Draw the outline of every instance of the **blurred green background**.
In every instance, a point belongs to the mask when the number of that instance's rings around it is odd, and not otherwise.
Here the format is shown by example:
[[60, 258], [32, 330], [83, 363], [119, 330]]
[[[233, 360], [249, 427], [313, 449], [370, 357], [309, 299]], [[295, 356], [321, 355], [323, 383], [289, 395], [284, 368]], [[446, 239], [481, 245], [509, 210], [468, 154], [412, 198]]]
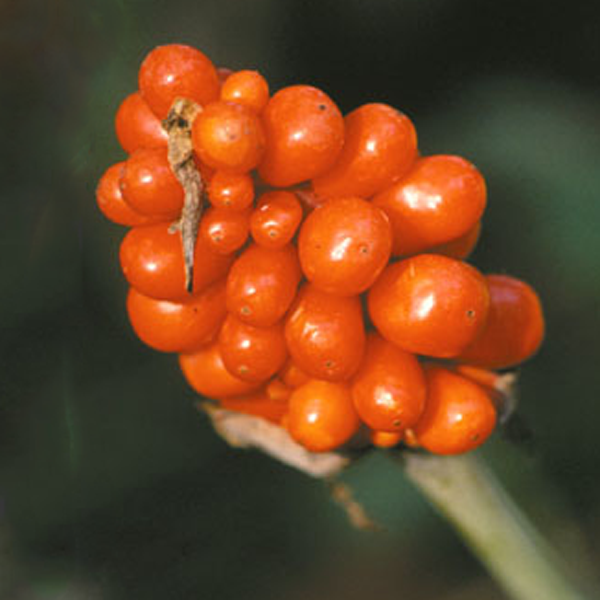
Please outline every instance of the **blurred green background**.
[[322, 485], [261, 455], [230, 450], [193, 408], [194, 394], [185, 386], [173, 357], [156, 354], [138, 343], [127, 324], [124, 306], [126, 285], [118, 269], [118, 247], [124, 231], [103, 219], [95, 205], [94, 188], [105, 167], [123, 158], [113, 133], [113, 115], [121, 99], [135, 88], [137, 69], [146, 52], [160, 43], [181, 42], [198, 46], [220, 66], [260, 69], [275, 89], [298, 82], [314, 84], [331, 94], [345, 112], [365, 101], [385, 101], [410, 114], [418, 128], [422, 153], [458, 153], [478, 164], [489, 184], [489, 206], [474, 263], [484, 271], [508, 272], [531, 282], [543, 297], [548, 321], [547, 341], [539, 356], [521, 371], [521, 411], [535, 435], [526, 449], [497, 437], [481, 452], [541, 529], [584, 570], [599, 566], [600, 506], [600, 347], [600, 3], [588, 1], [362, 0], [0, 0], [0, 247], [2, 254], [0, 309], [0, 598], [5, 599], [317, 599], [400, 598], [443, 600], [504, 597], [454, 535], [404, 479], [402, 472], [379, 455], [368, 459], [345, 477], [367, 508], [387, 529], [382, 535], [354, 531]]

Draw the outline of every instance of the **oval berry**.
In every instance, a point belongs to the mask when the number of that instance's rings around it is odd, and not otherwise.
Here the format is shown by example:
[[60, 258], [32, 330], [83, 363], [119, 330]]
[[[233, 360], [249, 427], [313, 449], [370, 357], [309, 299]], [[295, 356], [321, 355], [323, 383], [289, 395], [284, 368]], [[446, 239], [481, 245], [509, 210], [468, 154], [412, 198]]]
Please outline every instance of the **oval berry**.
[[211, 208], [206, 211], [200, 222], [199, 237], [206, 241], [207, 246], [213, 251], [219, 254], [228, 255], [233, 253], [244, 245], [249, 235], [250, 219], [250, 211], [234, 211], [227, 209]]
[[292, 438], [312, 452], [324, 452], [334, 450], [348, 441], [359, 430], [360, 422], [353, 405], [350, 390], [347, 384], [316, 380], [313, 379], [295, 389], [290, 396], [287, 420], [287, 427]]
[[207, 191], [209, 202], [216, 208], [223, 208], [231, 210], [244, 210], [252, 205], [254, 198], [254, 184], [252, 179], [247, 173], [232, 173], [224, 171], [217, 171], [210, 179], [208, 184]]
[[244, 106], [228, 102], [219, 101], [207, 105], [194, 121], [192, 128], [192, 140], [195, 150], [201, 161], [213, 168], [236, 173], [245, 173], [256, 167], [262, 157], [265, 147], [265, 135], [261, 121], [254, 112]]
[[292, 240], [302, 220], [303, 212], [302, 207], [295, 194], [287, 191], [273, 191], [264, 193], [260, 198], [250, 220], [250, 228], [253, 238], [257, 244], [269, 248], [278, 248], [282, 247]]
[[545, 326], [541, 303], [534, 289], [526, 283], [514, 277], [502, 275], [488, 275], [486, 279], [490, 295], [490, 307], [487, 322], [481, 335], [459, 355], [459, 360], [492, 369], [501, 369], [514, 366], [526, 360], [536, 353], [543, 341]]
[[220, 84], [216, 70], [212, 62], [200, 51], [192, 47], [179, 44], [172, 44], [157, 47], [150, 52], [143, 61], [139, 73], [139, 89], [144, 99], [156, 116], [160, 119], [165, 119], [175, 99], [182, 98], [191, 100], [203, 106], [219, 97]]
[[220, 94], [221, 100], [233, 102], [243, 105], [257, 113], [261, 112], [267, 103], [269, 98], [269, 87], [267, 81], [258, 71], [242, 70], [229, 75], [222, 85]]
[[370, 203], [359, 198], [332, 199], [314, 210], [303, 223], [298, 240], [299, 257], [304, 274], [316, 287], [331, 294], [344, 295], [357, 295], [369, 288], [377, 278], [386, 265], [390, 255], [392, 242], [390, 225], [384, 212]]
[[154, 216], [159, 216], [165, 219], [176, 218], [182, 210], [184, 198], [183, 188], [171, 170], [167, 156], [167, 148], [141, 148], [132, 153], [126, 162], [122, 183], [122, 190], [125, 201], [135, 210], [143, 214]]
[[415, 356], [402, 350], [374, 333], [369, 336], [364, 357], [359, 369], [353, 378], [352, 393], [356, 409], [362, 420], [372, 429], [390, 432], [398, 432], [414, 426], [418, 421], [424, 409], [426, 394], [425, 378], [421, 367]]
[[[178, 231], [172, 231], [170, 224], [162, 223], [156, 225], [134, 228], [129, 231], [121, 244], [120, 253], [121, 266], [127, 281], [141, 293], [152, 298], [176, 301], [189, 298], [189, 294], [185, 288], [185, 273], [181, 241], [181, 237]], [[195, 251], [195, 262], [193, 288], [193, 293], [198, 293], [214, 282], [224, 277], [233, 261], [232, 257], [217, 254], [211, 251], [202, 239], [198, 239]]]
[[228, 410], [258, 417], [265, 419], [275, 424], [280, 424], [288, 409], [287, 402], [277, 399], [272, 398], [264, 391], [259, 391], [253, 393], [240, 396], [222, 398], [218, 399], [220, 407]]
[[453, 240], [465, 234], [475, 226], [483, 214], [486, 203], [486, 184], [480, 172], [468, 161], [458, 156], [438, 155], [419, 159], [409, 173], [401, 180], [375, 197], [372, 202], [387, 213], [391, 223], [394, 237], [393, 255], [411, 255]]
[[253, 382], [263, 382], [275, 375], [285, 362], [288, 355], [283, 329], [283, 324], [279, 323], [270, 327], [258, 328], [243, 322], [230, 314], [225, 321], [219, 335], [219, 341], [223, 362], [229, 371], [241, 379]]
[[221, 281], [211, 286], [199, 294], [179, 303], [163, 300], [157, 300], [143, 295], [134, 288], [130, 288], [127, 300], [127, 310], [132, 327], [136, 334], [144, 343], [158, 351], [167, 352], [188, 352], [193, 351], [208, 343], [214, 338], [226, 316], [225, 301], [225, 282]]
[[259, 166], [259, 174], [266, 183], [279, 187], [286, 187], [312, 178], [328, 170], [333, 164], [342, 148], [344, 137], [344, 120], [338, 108], [328, 95], [316, 88], [305, 85], [297, 85], [284, 88], [272, 96], [262, 114], [267, 140], [267, 148], [263, 159]]
[[378, 103], [362, 105], [350, 113], [345, 118], [345, 140], [343, 148], [332, 168], [313, 180], [313, 188], [317, 195], [323, 198], [358, 196], [366, 198], [384, 189], [407, 173], [417, 157], [417, 138], [414, 126], [408, 117], [390, 106]]
[[440, 255], [422, 254], [393, 264], [387, 267], [369, 292], [368, 303], [370, 316], [378, 331], [386, 338], [406, 351], [435, 357], [448, 358], [457, 356], [481, 333], [487, 317], [489, 304], [489, 294], [485, 279], [477, 270], [463, 262]]
[[493, 432], [497, 418], [495, 409], [489, 394], [479, 385], [444, 368], [435, 366], [429, 366], [425, 369], [428, 392], [425, 411], [418, 424], [413, 430], [418, 445], [435, 454], [452, 455], [467, 452], [481, 445]]
[[243, 322], [259, 327], [269, 327], [281, 319], [293, 301], [301, 275], [296, 249], [291, 244], [279, 249], [267, 249], [257, 245], [250, 245], [240, 256], [230, 269], [227, 281], [227, 309]]
[[160, 121], [151, 110], [138, 91], [127, 96], [118, 108], [115, 119], [115, 130], [119, 143], [127, 153], [131, 153], [140, 148], [155, 147], [166, 147], [168, 142], [168, 136]]
[[193, 353], [179, 354], [179, 364], [185, 378], [191, 387], [199, 394], [206, 397], [216, 399], [239, 396], [253, 392], [260, 388], [260, 384], [252, 383], [237, 378], [228, 371], [223, 363], [218, 343], [214, 342]]
[[356, 297], [343, 297], [330, 295], [307, 283], [301, 290], [286, 319], [285, 332], [289, 352], [295, 364], [303, 371], [313, 377], [326, 380], [337, 381], [348, 379], [356, 372], [363, 356], [365, 344], [365, 333], [360, 299]]

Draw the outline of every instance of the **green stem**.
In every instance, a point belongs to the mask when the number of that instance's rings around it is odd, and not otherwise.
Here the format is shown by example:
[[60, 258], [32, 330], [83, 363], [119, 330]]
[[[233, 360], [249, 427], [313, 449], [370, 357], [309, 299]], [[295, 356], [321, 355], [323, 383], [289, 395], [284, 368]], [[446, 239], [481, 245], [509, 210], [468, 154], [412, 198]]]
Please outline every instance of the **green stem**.
[[482, 462], [471, 455], [443, 457], [404, 452], [402, 462], [407, 476], [424, 494], [428, 499], [454, 526], [463, 539], [508, 595], [516, 600], [583, 600], [591, 598], [575, 588], [566, 571], [566, 567], [518, 508], [514, 504]]

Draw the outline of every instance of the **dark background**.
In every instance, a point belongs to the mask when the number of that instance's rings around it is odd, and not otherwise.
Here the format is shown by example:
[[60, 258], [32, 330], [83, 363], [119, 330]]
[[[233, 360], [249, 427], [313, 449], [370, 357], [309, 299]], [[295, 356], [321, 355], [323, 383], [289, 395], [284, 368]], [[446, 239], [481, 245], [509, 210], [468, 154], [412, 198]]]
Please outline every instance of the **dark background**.
[[257, 454], [229, 450], [193, 407], [194, 396], [184, 383], [173, 358], [147, 350], [130, 332], [124, 309], [125, 284], [118, 267], [118, 246], [124, 230], [104, 220], [95, 205], [94, 188], [104, 168], [124, 157], [114, 138], [113, 115], [121, 99], [136, 87], [137, 67], [154, 45], [179, 41], [197, 46], [223, 67], [260, 69], [275, 90], [292, 83], [311, 83], [329, 92], [345, 112], [365, 101], [388, 102], [409, 114], [418, 128], [422, 153], [460, 153], [481, 167], [490, 188], [483, 238], [472, 260], [484, 271], [509, 272], [534, 284], [544, 300], [548, 323], [547, 341], [539, 356], [521, 371], [521, 411], [535, 433], [533, 448], [523, 449], [497, 437], [481, 452], [536, 523], [580, 568], [594, 570], [600, 561], [599, 393], [600, 196], [600, 3], [588, 1], [375, 0], [311, 1], [263, 0], [0, 0], [0, 597], [10, 599], [304, 599], [405, 598], [440, 600], [503, 597], [455, 536], [383, 456], [372, 457], [345, 477], [371, 513], [386, 527], [386, 534], [366, 534], [352, 530], [321, 484]]

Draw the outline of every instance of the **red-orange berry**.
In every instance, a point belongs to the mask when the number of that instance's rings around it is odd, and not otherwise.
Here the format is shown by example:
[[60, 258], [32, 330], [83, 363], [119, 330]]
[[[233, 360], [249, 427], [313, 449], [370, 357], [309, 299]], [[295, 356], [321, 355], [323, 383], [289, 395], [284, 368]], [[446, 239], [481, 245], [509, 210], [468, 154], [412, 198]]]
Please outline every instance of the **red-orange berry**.
[[229, 371], [241, 379], [253, 382], [264, 382], [275, 374], [282, 366], [286, 360], [288, 353], [285, 341], [282, 322], [269, 327], [258, 328], [243, 322], [230, 314], [225, 321], [219, 335], [219, 343], [223, 362]]
[[226, 255], [231, 254], [243, 246], [249, 236], [250, 210], [240, 211], [218, 208], [209, 208], [204, 215], [200, 223], [199, 234], [206, 242], [208, 247], [216, 253]]
[[394, 447], [398, 445], [402, 440], [403, 436], [403, 432], [392, 432], [372, 430], [369, 432], [371, 444], [376, 447], [385, 449]]
[[221, 100], [233, 102], [241, 104], [258, 113], [266, 106], [269, 98], [269, 87], [267, 81], [261, 74], [256, 71], [248, 70], [242, 70], [229, 75], [222, 85], [220, 96]]
[[453, 258], [463, 260], [469, 257], [475, 248], [479, 239], [481, 232], [481, 222], [479, 222], [463, 235], [446, 243], [433, 247], [427, 251], [430, 253], [441, 254]]
[[107, 219], [117, 224], [131, 227], [143, 225], [154, 222], [156, 218], [141, 214], [134, 210], [123, 198], [121, 187], [121, 182], [125, 167], [125, 162], [120, 162], [113, 165], [106, 170], [99, 181], [96, 191], [96, 198], [98, 207]]
[[279, 249], [267, 249], [257, 245], [251, 245], [244, 251], [230, 269], [227, 281], [227, 309], [243, 322], [259, 327], [268, 327], [273, 325], [283, 317], [294, 299], [301, 275], [296, 249], [289, 244]]
[[245, 173], [256, 167], [261, 159], [265, 149], [265, 136], [261, 122], [254, 112], [244, 106], [228, 102], [218, 101], [207, 105], [194, 121], [192, 128], [192, 139], [195, 151], [198, 155], [201, 161], [213, 168], [236, 173]]
[[155, 147], [166, 147], [168, 142], [168, 136], [160, 121], [151, 110], [138, 91], [127, 96], [118, 108], [115, 119], [115, 129], [118, 140], [122, 147], [127, 153], [131, 153], [140, 148]]
[[279, 187], [289, 186], [312, 178], [328, 170], [333, 164], [342, 148], [344, 137], [344, 123], [343, 118], [336, 104], [322, 91], [308, 85], [297, 85], [282, 89], [272, 96], [262, 114], [266, 132], [267, 144], [265, 155], [259, 166], [259, 174], [266, 183]]
[[225, 171], [216, 171], [209, 181], [207, 189], [207, 192], [210, 203], [217, 208], [224, 208], [232, 210], [244, 210], [252, 205], [254, 198], [254, 184], [251, 176], [245, 173], [232, 173]]
[[[190, 295], [185, 288], [185, 272], [180, 233], [172, 230], [169, 223], [162, 223], [154, 225], [132, 228], [122, 241], [120, 252], [121, 267], [127, 281], [141, 293], [152, 298], [177, 301], [187, 299]], [[193, 288], [193, 293], [201, 292], [212, 283], [224, 277], [233, 261], [232, 257], [218, 254], [210, 250], [202, 239], [198, 239], [196, 246]]]
[[359, 430], [360, 422], [353, 405], [350, 390], [347, 384], [322, 381], [313, 379], [295, 389], [289, 398], [289, 409], [287, 417], [287, 427], [290, 434], [296, 441], [312, 452], [324, 452], [334, 450], [348, 441]]
[[271, 191], [263, 194], [260, 198], [250, 220], [250, 228], [253, 238], [258, 245], [268, 248], [278, 248], [282, 247], [292, 240], [302, 219], [303, 213], [302, 207], [295, 194], [287, 191]]
[[139, 88], [142, 96], [156, 116], [160, 119], [165, 119], [175, 99], [182, 98], [191, 100], [201, 105], [205, 105], [217, 99], [219, 94], [220, 86], [217, 72], [212, 62], [200, 51], [189, 46], [177, 44], [158, 46], [150, 52], [143, 61], [139, 73]]
[[364, 358], [352, 381], [352, 393], [356, 409], [362, 420], [372, 429], [390, 432], [400, 432], [415, 425], [424, 411], [426, 392], [425, 378], [421, 367], [415, 356], [400, 349], [374, 332], [368, 339]]
[[134, 288], [130, 288], [127, 300], [127, 309], [133, 330], [144, 343], [158, 351], [167, 352], [191, 352], [210, 342], [214, 338], [226, 316], [225, 302], [225, 283], [221, 280], [197, 295], [179, 303], [163, 300], [157, 300], [143, 295]]
[[485, 278], [470, 265], [441, 255], [423, 254], [389, 265], [370, 290], [368, 300], [370, 316], [379, 332], [390, 341], [407, 351], [435, 357], [448, 358], [458, 356], [481, 333], [486, 321], [489, 305], [489, 294]]
[[428, 393], [425, 410], [419, 422], [413, 430], [418, 445], [435, 454], [450, 455], [467, 452], [481, 445], [493, 432], [497, 418], [495, 409], [489, 394], [479, 385], [444, 368], [430, 365], [425, 369]]
[[490, 306], [488, 318], [482, 333], [472, 344], [462, 351], [458, 359], [471, 364], [493, 369], [499, 369], [514, 366], [526, 360], [536, 353], [542, 343], [545, 327], [543, 312], [540, 300], [534, 289], [526, 283], [514, 277], [503, 275], [488, 275], [486, 279], [490, 295]]
[[288, 408], [287, 402], [277, 399], [271, 398], [266, 391], [258, 391], [253, 393], [247, 394], [240, 396], [228, 397], [219, 399], [219, 405], [223, 408], [232, 411], [263, 418], [278, 425], [287, 412]]
[[317, 195], [323, 198], [354, 196], [366, 198], [384, 189], [408, 172], [417, 157], [417, 140], [415, 128], [410, 119], [405, 115], [388, 105], [375, 103], [363, 105], [345, 116], [345, 142], [342, 150], [332, 168], [323, 172], [320, 176], [313, 179], [313, 187]]
[[360, 299], [356, 296], [348, 297], [334, 296], [320, 290], [311, 284], [306, 284], [300, 291], [295, 302], [286, 318], [285, 335], [290, 354], [295, 364], [310, 376], [332, 381], [338, 381], [348, 379], [357, 371], [364, 353], [365, 335]]
[[383, 209], [390, 219], [394, 237], [393, 255], [411, 255], [453, 240], [465, 234], [477, 224], [483, 214], [486, 203], [486, 188], [484, 179], [478, 170], [468, 161], [458, 156], [436, 155], [419, 159], [409, 173], [398, 182], [375, 197], [373, 203]]
[[306, 219], [301, 228], [298, 242], [299, 256], [304, 275], [318, 288], [332, 294], [349, 296], [360, 294], [371, 286], [385, 267], [390, 255], [392, 243], [390, 224], [384, 212], [367, 201], [357, 198], [340, 198], [331, 200], [314, 210]]
[[126, 162], [122, 183], [122, 190], [125, 201], [135, 210], [143, 214], [162, 217], [166, 219], [175, 218], [179, 215], [183, 206], [184, 196], [183, 188], [171, 170], [168, 160], [166, 148], [140, 148], [131, 154]]

